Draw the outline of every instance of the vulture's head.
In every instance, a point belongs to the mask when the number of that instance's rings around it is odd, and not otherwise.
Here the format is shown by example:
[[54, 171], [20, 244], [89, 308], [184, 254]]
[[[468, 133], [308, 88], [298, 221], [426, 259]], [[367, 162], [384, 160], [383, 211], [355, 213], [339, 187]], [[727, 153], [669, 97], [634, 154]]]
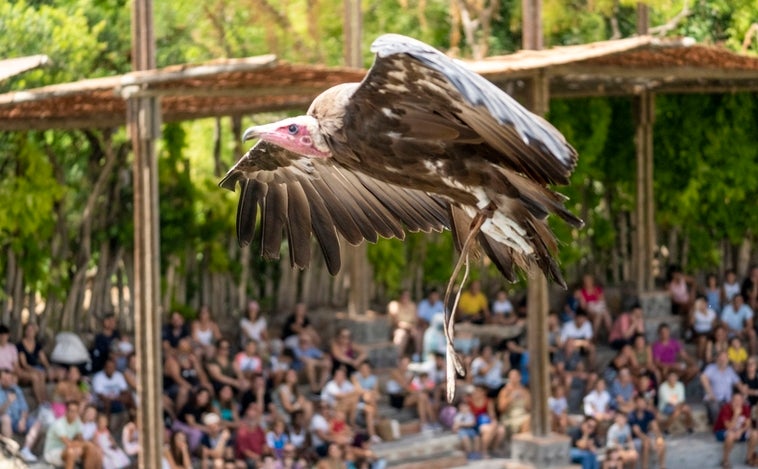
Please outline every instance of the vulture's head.
[[313, 116], [303, 115], [282, 120], [274, 123], [251, 127], [246, 130], [243, 136], [244, 141], [258, 138], [304, 156], [319, 158], [330, 158], [331, 153], [320, 132], [318, 122]]

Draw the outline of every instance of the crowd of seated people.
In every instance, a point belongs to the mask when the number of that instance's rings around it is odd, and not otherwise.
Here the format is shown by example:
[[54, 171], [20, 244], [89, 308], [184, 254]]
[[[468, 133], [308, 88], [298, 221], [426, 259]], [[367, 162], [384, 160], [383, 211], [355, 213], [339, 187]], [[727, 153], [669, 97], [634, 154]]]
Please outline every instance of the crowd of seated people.
[[[504, 442], [517, 433], [529, 431], [533, 395], [529, 391], [529, 354], [523, 301], [512, 301], [500, 287], [488, 291], [475, 280], [461, 294], [457, 319], [471, 323], [521, 327], [521, 334], [504, 340], [491, 337], [465, 339], [464, 361], [468, 369], [453, 403], [445, 402], [446, 372], [439, 317], [445, 313], [439, 291], [431, 289], [417, 304], [406, 290], [386, 308], [398, 357], [397, 367], [376, 376], [363, 346], [353, 340], [351, 329], [343, 328], [326, 338], [313, 325], [305, 304], [298, 304], [273, 335], [258, 302], [248, 301], [235, 337], [225, 336], [208, 308], [201, 308], [192, 322], [174, 310], [162, 331], [165, 462], [170, 468], [207, 467], [383, 467], [371, 448], [380, 440], [381, 405], [412, 411], [424, 432], [455, 430], [470, 460], [505, 454]], [[681, 316], [682, 329], [666, 322], [648, 331], [644, 306], [631, 300], [621, 311], [606, 298], [606, 290], [591, 276], [584, 276], [561, 309], [548, 316], [552, 394], [548, 402], [552, 430], [570, 436], [572, 460], [584, 468], [649, 467], [653, 460], [665, 468], [666, 434], [676, 428], [695, 431], [694, 405], [686, 391], [698, 385], [715, 438], [723, 442], [723, 466], [729, 468], [731, 449], [740, 441], [748, 442], [747, 463], [758, 466], [758, 433], [753, 415], [758, 399], [758, 366], [753, 308], [758, 304], [758, 269], [752, 269], [743, 281], [733, 271], [705, 277], [702, 284], [674, 268], [666, 287], [671, 297], [672, 313]], [[92, 343], [90, 368], [51, 364], [35, 323], [26, 324], [14, 344], [6, 326], [0, 325], [0, 427], [3, 436], [16, 436], [21, 442], [21, 456], [28, 461], [42, 459], [62, 467], [117, 468], [133, 465], [140, 447], [134, 414], [137, 376], [133, 342], [119, 330], [115, 315], [106, 315]], [[610, 360], [599, 360], [599, 351], [614, 353]], [[30, 405], [25, 396], [31, 395], [37, 406]]]

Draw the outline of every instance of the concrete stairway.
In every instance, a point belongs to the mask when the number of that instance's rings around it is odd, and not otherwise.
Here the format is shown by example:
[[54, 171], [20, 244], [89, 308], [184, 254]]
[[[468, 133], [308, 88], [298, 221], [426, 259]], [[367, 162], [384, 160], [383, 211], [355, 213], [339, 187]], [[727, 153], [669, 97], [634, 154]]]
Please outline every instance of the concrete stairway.
[[404, 436], [396, 441], [380, 443], [373, 446], [374, 452], [380, 457], [386, 460], [389, 466], [398, 468], [409, 469], [449, 468], [464, 465], [466, 461], [465, 455], [459, 449], [459, 441], [457, 435], [449, 432], [423, 432], [417, 434]]

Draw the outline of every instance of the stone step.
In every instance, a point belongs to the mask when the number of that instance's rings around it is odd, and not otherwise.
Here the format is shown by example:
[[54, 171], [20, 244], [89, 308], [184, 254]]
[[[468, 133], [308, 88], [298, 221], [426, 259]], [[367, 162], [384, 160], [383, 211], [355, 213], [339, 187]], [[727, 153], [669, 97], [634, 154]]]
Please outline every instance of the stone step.
[[682, 338], [682, 317], [677, 315], [673, 315], [670, 313], [663, 315], [650, 316], [646, 315], [644, 320], [647, 339], [651, 343], [657, 339], [657, 331], [660, 324], [665, 323], [670, 327], [671, 337], [678, 338]]
[[671, 300], [669, 294], [664, 291], [653, 291], [641, 293], [638, 298], [643, 311], [646, 318], [651, 318], [671, 315]]
[[459, 446], [459, 440], [457, 435], [449, 432], [423, 432], [421, 433], [403, 436], [400, 440], [375, 444], [372, 448], [375, 454], [379, 457], [386, 460], [389, 465], [402, 464], [425, 460], [436, 457], [445, 457], [452, 456], [452, 452], [457, 451]]
[[366, 346], [372, 344], [386, 342], [391, 338], [392, 326], [387, 316], [377, 315], [366, 315], [354, 317], [348, 317], [343, 314], [336, 314], [333, 323], [335, 330], [344, 327], [348, 328], [351, 331], [353, 342]]
[[367, 352], [369, 362], [376, 368], [392, 368], [397, 366], [398, 360], [398, 356], [397, 349], [393, 343], [385, 339], [384, 341], [365, 344], [361, 343], [361, 347]]
[[438, 456], [413, 461], [392, 463], [387, 466], [398, 469], [429, 469], [433, 468], [445, 469], [459, 467], [466, 464], [467, 460], [465, 454], [461, 451], [455, 450], [457, 451], [450, 451]]

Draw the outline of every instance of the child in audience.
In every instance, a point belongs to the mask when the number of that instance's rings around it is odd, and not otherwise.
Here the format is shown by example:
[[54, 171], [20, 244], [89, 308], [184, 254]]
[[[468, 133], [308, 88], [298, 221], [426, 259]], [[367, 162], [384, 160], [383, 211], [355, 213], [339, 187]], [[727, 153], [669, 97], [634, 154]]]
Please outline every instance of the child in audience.
[[735, 336], [730, 340], [728, 349], [727, 350], [728, 359], [734, 369], [738, 374], [743, 372], [748, 358], [748, 354], [747, 350], [743, 345], [739, 337]]
[[477, 430], [476, 419], [469, 405], [466, 401], [462, 401], [458, 407], [458, 411], [455, 416], [453, 422], [452, 431], [457, 432], [461, 445], [469, 460], [474, 460], [479, 458], [480, 453], [481, 439]]
[[93, 441], [100, 449], [103, 455], [103, 469], [121, 469], [131, 465], [131, 461], [125, 452], [117, 445], [108, 428], [108, 424], [109, 420], [107, 414], [100, 414], [97, 418], [97, 429], [95, 433]]
[[568, 424], [568, 404], [566, 396], [566, 390], [564, 386], [558, 385], [553, 388], [553, 395], [548, 398], [548, 404], [551, 414], [551, 427], [553, 431], [564, 434], [567, 432]]

